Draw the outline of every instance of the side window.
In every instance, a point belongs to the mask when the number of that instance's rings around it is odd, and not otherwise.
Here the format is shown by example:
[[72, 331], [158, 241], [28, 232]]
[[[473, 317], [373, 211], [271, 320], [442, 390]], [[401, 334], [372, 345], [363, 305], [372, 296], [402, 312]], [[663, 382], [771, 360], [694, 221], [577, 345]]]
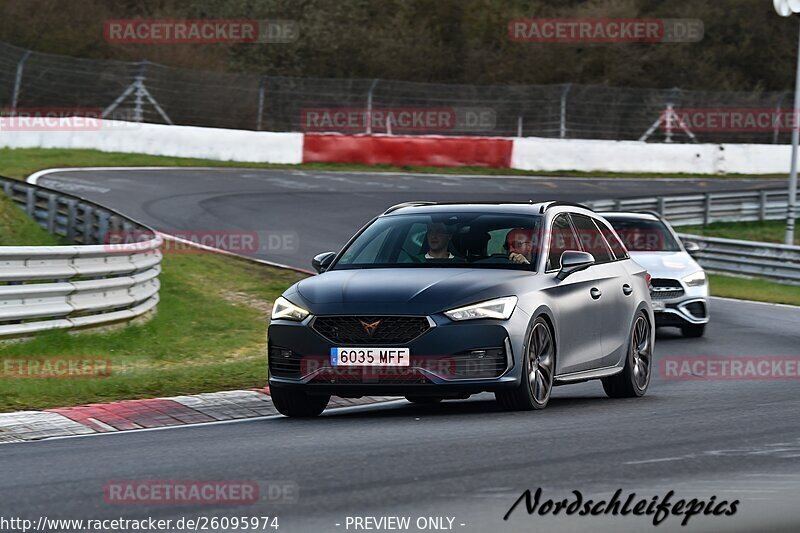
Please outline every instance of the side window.
[[584, 251], [591, 253], [594, 257], [597, 264], [606, 263], [615, 260], [604, 238], [601, 233], [590, 218], [586, 216], [573, 214], [572, 219], [576, 229]]
[[546, 270], [556, 270], [561, 268], [561, 256], [564, 251], [571, 250], [580, 250], [575, 234], [570, 223], [569, 218], [566, 214], [561, 214], [556, 217], [553, 222], [551, 227], [550, 246], [546, 268]]
[[627, 250], [615, 233], [605, 224], [601, 221], [595, 220], [595, 224], [597, 225], [608, 244], [609, 244], [616, 259], [628, 258]]

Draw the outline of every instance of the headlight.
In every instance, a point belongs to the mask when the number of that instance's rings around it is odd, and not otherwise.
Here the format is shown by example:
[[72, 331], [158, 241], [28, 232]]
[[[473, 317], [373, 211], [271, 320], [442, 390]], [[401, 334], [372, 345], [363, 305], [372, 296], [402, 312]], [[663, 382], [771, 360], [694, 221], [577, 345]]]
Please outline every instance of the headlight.
[[515, 308], [518, 300], [516, 296], [511, 296], [478, 303], [463, 307], [447, 311], [444, 314], [452, 320], [457, 321], [475, 319], [500, 319], [505, 320], [509, 319]]
[[278, 297], [274, 303], [271, 319], [283, 319], [297, 321], [303, 321], [310, 313], [306, 310], [294, 304], [283, 297]]
[[683, 278], [683, 280], [687, 286], [691, 287], [695, 287], [704, 285], [707, 280], [706, 275], [704, 271], [699, 271]]

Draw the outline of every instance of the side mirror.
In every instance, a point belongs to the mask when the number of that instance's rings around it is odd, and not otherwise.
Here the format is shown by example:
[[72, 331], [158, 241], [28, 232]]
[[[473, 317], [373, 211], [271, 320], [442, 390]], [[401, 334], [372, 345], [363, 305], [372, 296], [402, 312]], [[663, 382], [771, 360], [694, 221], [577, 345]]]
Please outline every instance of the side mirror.
[[586, 269], [595, 263], [595, 259], [592, 254], [586, 252], [569, 250], [562, 253], [561, 260], [561, 268], [556, 277], [562, 281], [572, 274]]
[[315, 256], [312, 260], [312, 265], [315, 270], [319, 273], [324, 272], [331, 264], [336, 255], [336, 252], [326, 252]]
[[695, 242], [684, 242], [684, 247], [687, 252], [691, 255], [693, 255], [701, 250], [701, 248], [699, 244]]

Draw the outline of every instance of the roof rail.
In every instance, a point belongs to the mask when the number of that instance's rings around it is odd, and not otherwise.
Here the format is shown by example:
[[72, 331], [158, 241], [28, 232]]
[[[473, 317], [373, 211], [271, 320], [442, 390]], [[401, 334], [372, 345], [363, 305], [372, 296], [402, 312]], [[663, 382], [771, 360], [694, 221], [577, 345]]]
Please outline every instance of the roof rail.
[[437, 202], [427, 201], [409, 201], [411, 202], [406, 202], [394, 205], [387, 209], [383, 214], [385, 215], [405, 207], [411, 207], [427, 205], [433, 205]]
[[655, 211], [651, 210], [637, 210], [636, 213], [649, 215], [654, 216], [660, 219], [662, 218], [662, 215]]
[[576, 207], [588, 210], [593, 212], [593, 209], [585, 205], [579, 203], [563, 201], [553, 201], [544, 204], [540, 209], [540, 214], [544, 213], [548, 210], [553, 207], [565, 206], [570, 207]]

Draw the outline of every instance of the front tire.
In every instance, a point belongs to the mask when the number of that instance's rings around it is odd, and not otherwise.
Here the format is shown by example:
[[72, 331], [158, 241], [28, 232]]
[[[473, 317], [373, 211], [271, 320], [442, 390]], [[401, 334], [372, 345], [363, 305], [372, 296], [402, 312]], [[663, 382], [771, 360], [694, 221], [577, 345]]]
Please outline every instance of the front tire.
[[552, 333], [548, 324], [542, 317], [537, 317], [533, 323], [526, 344], [521, 383], [517, 388], [507, 391], [499, 391], [495, 393], [496, 400], [504, 410], [511, 411], [534, 410], [544, 409], [549, 401], [554, 381], [555, 365], [555, 346]]
[[315, 417], [321, 414], [327, 406], [330, 400], [330, 395], [309, 395], [302, 391], [289, 389], [281, 387], [270, 388], [271, 398], [274, 406], [280, 413], [286, 416], [304, 418]]
[[701, 324], [697, 325], [686, 325], [681, 327], [681, 331], [683, 336], [689, 338], [699, 338], [703, 336], [705, 332], [705, 324]]
[[626, 362], [622, 372], [610, 377], [602, 379], [603, 389], [610, 398], [623, 398], [640, 397], [644, 395], [649, 385], [653, 358], [653, 344], [652, 340], [653, 330], [644, 313], [640, 311], [637, 315], [632, 329]]

